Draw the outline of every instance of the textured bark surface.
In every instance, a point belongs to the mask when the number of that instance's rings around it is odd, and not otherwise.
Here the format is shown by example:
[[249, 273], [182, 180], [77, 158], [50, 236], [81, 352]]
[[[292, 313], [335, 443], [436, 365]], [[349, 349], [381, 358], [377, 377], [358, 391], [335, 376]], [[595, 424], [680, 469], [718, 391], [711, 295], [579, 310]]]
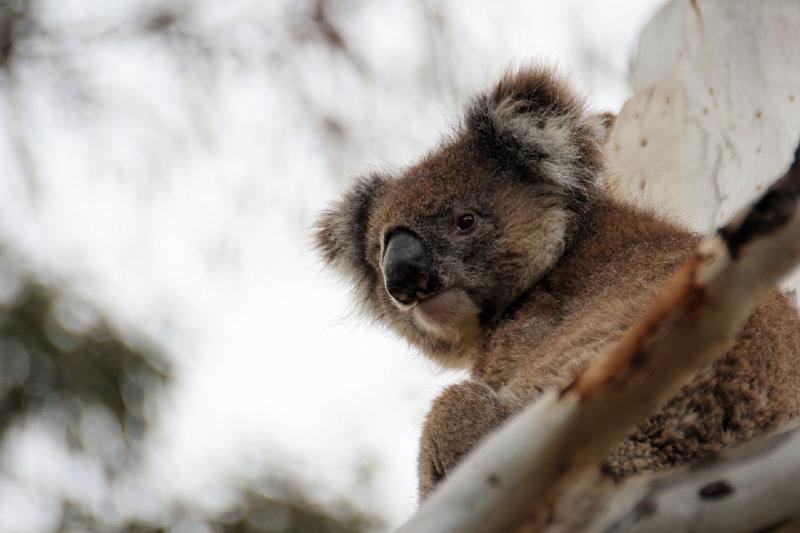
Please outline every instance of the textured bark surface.
[[636, 480], [606, 494], [609, 499], [603, 505], [605, 511], [595, 518], [587, 531], [594, 533], [628, 532], [695, 531], [729, 533], [759, 531], [794, 531], [800, 528], [800, 492], [796, 489], [800, 481], [800, 428], [794, 428], [729, 451], [690, 467], [657, 478]]
[[674, 0], [663, 7], [642, 31], [629, 78], [635, 95], [623, 106], [609, 141], [612, 172], [609, 181], [614, 191], [680, 221], [701, 232], [713, 231], [760, 194], [788, 167], [800, 132], [800, 32], [800, 8], [795, 0], [769, 0], [756, 5], [745, 0]]

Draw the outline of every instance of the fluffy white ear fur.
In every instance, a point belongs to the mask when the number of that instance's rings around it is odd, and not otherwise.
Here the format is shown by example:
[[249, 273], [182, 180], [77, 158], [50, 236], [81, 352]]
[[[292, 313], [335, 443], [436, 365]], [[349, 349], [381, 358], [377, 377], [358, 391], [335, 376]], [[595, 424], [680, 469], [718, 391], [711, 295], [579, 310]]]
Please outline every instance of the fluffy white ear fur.
[[505, 76], [491, 93], [478, 97], [467, 111], [467, 129], [489, 153], [493, 153], [500, 162], [510, 162], [529, 171], [530, 175], [549, 183], [568, 193], [582, 193], [595, 184], [602, 167], [602, 149], [612, 122], [607, 115], [586, 115], [583, 101], [552, 71], [542, 68], [526, 68]]
[[525, 113], [521, 114], [517, 111], [518, 105], [514, 100], [507, 98], [490, 109], [490, 115], [494, 123], [495, 130], [501, 135], [509, 135], [516, 139], [522, 149], [521, 156], [534, 153], [534, 158], [526, 163], [536, 166], [544, 179], [566, 189], [580, 189], [585, 185], [579, 182], [574, 170], [581, 162], [581, 153], [575, 139], [577, 126], [575, 118], [570, 116], [556, 114], [548, 115], [545, 109], [540, 113]]

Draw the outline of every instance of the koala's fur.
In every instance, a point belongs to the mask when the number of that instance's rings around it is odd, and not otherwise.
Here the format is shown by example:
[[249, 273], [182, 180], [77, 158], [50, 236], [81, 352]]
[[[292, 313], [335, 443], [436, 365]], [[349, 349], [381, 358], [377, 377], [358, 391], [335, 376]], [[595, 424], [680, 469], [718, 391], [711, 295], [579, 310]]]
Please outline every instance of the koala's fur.
[[[420, 497], [425, 497], [477, 441], [548, 388], [559, 387], [617, 340], [639, 317], [663, 282], [699, 241], [697, 236], [648, 212], [614, 199], [602, 188], [604, 125], [602, 119], [586, 114], [581, 100], [552, 71], [527, 68], [506, 75], [490, 93], [478, 96], [468, 105], [462, 124], [440, 146], [397, 176], [374, 174], [361, 180], [318, 221], [316, 241], [327, 261], [348, 277], [365, 312], [386, 324], [443, 366], [469, 368], [471, 379], [446, 389], [434, 402], [423, 429], [419, 454]], [[695, 459], [776, 428], [798, 415], [800, 408], [800, 320], [792, 303], [776, 291], [756, 310], [727, 355], [703, 371], [671, 401], [618, 445], [603, 467], [613, 477], [658, 470]], [[416, 304], [402, 305], [388, 294], [382, 273], [385, 241], [398, 228], [413, 232], [422, 242], [449, 296], [433, 318]], [[468, 233], [460, 232], [455, 223], [466, 212], [474, 214], [476, 222]]]

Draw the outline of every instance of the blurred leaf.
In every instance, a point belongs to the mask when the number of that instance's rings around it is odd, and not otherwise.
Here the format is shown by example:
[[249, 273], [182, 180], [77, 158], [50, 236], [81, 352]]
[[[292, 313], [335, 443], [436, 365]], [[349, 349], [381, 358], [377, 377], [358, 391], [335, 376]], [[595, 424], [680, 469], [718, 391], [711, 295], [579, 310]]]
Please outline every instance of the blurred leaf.
[[[84, 331], [75, 331], [65, 320], [65, 312], [55, 313], [64, 299], [59, 293], [19, 274], [23, 279], [20, 293], [0, 304], [0, 435], [8, 429], [13, 419], [41, 407], [48, 398], [55, 398], [59, 404], [74, 411], [84, 404], [99, 404], [113, 414], [121, 426], [138, 437], [146, 422], [144, 413], [149, 389], [161, 387], [167, 378], [168, 368], [163, 357], [154, 350], [147, 351], [129, 346], [101, 319]], [[9, 269], [8, 262], [0, 268]]]
[[242, 502], [233, 509], [210, 519], [208, 523], [218, 531], [243, 533], [258, 532], [309, 532], [342, 533], [374, 530], [381, 524], [376, 518], [365, 515], [345, 505], [335, 514], [318, 508], [298, 496], [285, 499], [271, 497], [254, 490], [247, 490], [243, 496]]

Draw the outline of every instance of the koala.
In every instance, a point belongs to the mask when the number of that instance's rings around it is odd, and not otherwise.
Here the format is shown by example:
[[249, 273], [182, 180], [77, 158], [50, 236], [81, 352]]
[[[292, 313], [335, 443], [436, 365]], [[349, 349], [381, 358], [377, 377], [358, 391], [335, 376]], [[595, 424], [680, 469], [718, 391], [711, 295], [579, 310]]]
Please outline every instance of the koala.
[[[506, 73], [492, 90], [472, 98], [455, 130], [428, 154], [395, 175], [375, 173], [357, 180], [346, 195], [318, 218], [314, 240], [325, 261], [349, 280], [360, 308], [443, 366], [468, 370], [470, 379], [447, 388], [434, 400], [423, 427], [418, 458], [419, 494], [423, 500], [480, 440], [547, 390], [563, 386], [592, 360], [606, 351], [635, 323], [664, 282], [700, 241], [697, 235], [646, 210], [620, 200], [603, 186], [605, 136], [611, 118], [587, 113], [583, 102], [558, 75], [545, 68], [527, 67]], [[749, 319], [728, 353], [702, 371], [660, 410], [621, 441], [606, 460], [601, 470], [614, 479], [661, 470], [694, 460], [772, 430], [798, 416], [800, 408], [800, 317], [786, 295], [774, 291]]]

